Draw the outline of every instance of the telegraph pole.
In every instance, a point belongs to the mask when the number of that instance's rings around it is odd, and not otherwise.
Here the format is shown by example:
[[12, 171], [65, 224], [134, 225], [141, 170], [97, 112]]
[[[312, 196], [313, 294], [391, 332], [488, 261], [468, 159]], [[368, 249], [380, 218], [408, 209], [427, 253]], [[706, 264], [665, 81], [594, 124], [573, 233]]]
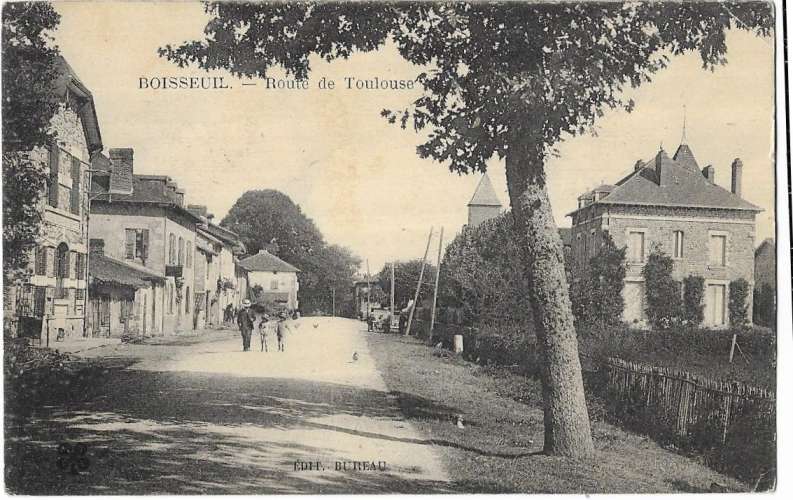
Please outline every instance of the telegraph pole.
[[395, 288], [395, 261], [392, 261], [391, 266], [391, 278], [390, 301], [390, 308], [391, 316], [393, 319], [395, 312], [395, 300], [394, 296]]
[[434, 326], [436, 318], [436, 308], [438, 291], [439, 283], [439, 279], [441, 259], [441, 254], [443, 238], [443, 227], [441, 227], [438, 248], [438, 252], [436, 272], [432, 306], [431, 321], [429, 332], [429, 342], [431, 345], [432, 339]]
[[412, 307], [409, 314], [408, 321], [405, 333], [405, 336], [409, 336], [410, 331], [415, 309], [416, 309], [421, 285], [425, 268], [426, 260], [433, 232], [433, 228], [431, 228], [429, 234], [427, 244], [424, 255], [422, 260], [422, 264], [419, 278], [416, 290]]

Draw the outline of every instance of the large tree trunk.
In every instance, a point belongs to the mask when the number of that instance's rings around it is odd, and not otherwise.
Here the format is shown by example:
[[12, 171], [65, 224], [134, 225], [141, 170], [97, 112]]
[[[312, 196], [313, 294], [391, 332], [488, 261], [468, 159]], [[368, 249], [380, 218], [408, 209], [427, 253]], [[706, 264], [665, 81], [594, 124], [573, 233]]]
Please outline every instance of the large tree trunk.
[[562, 242], [553, 218], [547, 190], [544, 169], [544, 150], [538, 137], [528, 133], [511, 142], [506, 159], [506, 172], [511, 205], [517, 229], [523, 239], [524, 269], [531, 290], [530, 298], [540, 354], [544, 407], [544, 424], [545, 430], [544, 453], [581, 458], [589, 457], [594, 451], [585, 397], [577, 342], [564, 267], [564, 258]]

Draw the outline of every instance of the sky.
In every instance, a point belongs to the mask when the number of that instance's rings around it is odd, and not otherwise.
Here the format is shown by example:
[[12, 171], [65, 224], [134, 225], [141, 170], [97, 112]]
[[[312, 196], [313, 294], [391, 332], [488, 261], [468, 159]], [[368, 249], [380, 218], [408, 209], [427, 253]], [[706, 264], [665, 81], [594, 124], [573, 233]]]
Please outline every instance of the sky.
[[[328, 242], [349, 247], [376, 272], [388, 261], [422, 257], [430, 228], [435, 227], [434, 250], [440, 226], [444, 228], [444, 245], [460, 231], [467, 218], [467, 205], [481, 176], [451, 174], [444, 165], [417, 157], [415, 151], [423, 136], [387, 123], [379, 114], [383, 108], [403, 109], [419, 95], [419, 90], [376, 91], [343, 89], [344, 77], [414, 79], [421, 69], [403, 60], [392, 46], [332, 63], [314, 60], [309, 90], [268, 89], [214, 70], [209, 76], [223, 76], [230, 90], [140, 90], [140, 77], [207, 76], [200, 68], [180, 68], [157, 56], [157, 47], [201, 38], [206, 19], [200, 3], [110, 2], [103, 3], [55, 2], [62, 19], [54, 38], [67, 60], [93, 94], [105, 148], [133, 147], [135, 173], [170, 175], [186, 193], [186, 202], [205, 205], [220, 220], [243, 192], [253, 189], [276, 189], [289, 195], [317, 225]], [[597, 124], [597, 134], [568, 138], [558, 146], [558, 155], [547, 162], [550, 197], [558, 226], [568, 226], [579, 194], [604, 182], [613, 183], [631, 170], [636, 160], [652, 158], [662, 146], [671, 156], [680, 142], [685, 108], [687, 142], [700, 165], [714, 165], [717, 184], [729, 189], [731, 160], [739, 156], [744, 163], [743, 198], [765, 209], [757, 218], [756, 243], [774, 235], [774, 135], [773, 40], [733, 31], [727, 35], [728, 64], [711, 72], [702, 69], [698, 54], [677, 57], [649, 83], [627, 93], [637, 102], [633, 112], [607, 111]], [[508, 205], [503, 161], [490, 160], [488, 172], [505, 209]], [[317, 84], [322, 77], [338, 82], [335, 90], [317, 90]]]

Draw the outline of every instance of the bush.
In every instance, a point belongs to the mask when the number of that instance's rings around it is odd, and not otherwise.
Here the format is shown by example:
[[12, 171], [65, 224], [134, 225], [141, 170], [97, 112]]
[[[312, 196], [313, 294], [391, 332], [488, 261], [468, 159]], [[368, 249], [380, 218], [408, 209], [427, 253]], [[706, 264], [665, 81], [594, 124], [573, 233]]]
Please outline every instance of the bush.
[[684, 319], [687, 326], [697, 328], [702, 322], [704, 318], [704, 305], [703, 301], [704, 295], [704, 277], [689, 275], [684, 281], [684, 296], [683, 300], [684, 312]]
[[625, 271], [625, 248], [618, 249], [609, 235], [596, 255], [591, 258], [585, 272], [578, 278], [568, 277], [571, 303], [577, 330], [584, 328], [601, 326], [605, 327], [617, 325], [621, 322], [624, 308], [624, 299], [622, 293], [624, 285]]
[[757, 325], [773, 328], [776, 326], [776, 291], [774, 287], [764, 283], [761, 288], [754, 290], [753, 297], [753, 322]]
[[749, 324], [748, 311], [748, 306], [749, 284], [745, 279], [741, 278], [736, 280], [731, 281], [729, 287], [729, 301], [728, 305], [730, 324], [733, 328], [741, 329], [745, 328]]
[[655, 329], [664, 330], [676, 327], [682, 323], [683, 315], [683, 309], [681, 293], [681, 283], [676, 281], [672, 277], [673, 259], [656, 247], [651, 253], [642, 271], [642, 275], [645, 279], [645, 291], [647, 302], [646, 312], [649, 322]]

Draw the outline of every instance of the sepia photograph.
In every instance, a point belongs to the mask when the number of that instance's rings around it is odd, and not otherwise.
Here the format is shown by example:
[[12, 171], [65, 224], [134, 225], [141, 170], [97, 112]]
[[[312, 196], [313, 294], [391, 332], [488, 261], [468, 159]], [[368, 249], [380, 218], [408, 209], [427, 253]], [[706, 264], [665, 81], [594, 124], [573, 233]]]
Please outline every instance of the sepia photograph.
[[787, 109], [782, 81], [781, 3], [751, 0], [627, 1], [119, 1], [8, 1], [2, 4], [3, 365], [4, 490], [7, 495], [571, 494], [768, 493], [780, 489], [778, 391], [777, 357], [791, 336]]

